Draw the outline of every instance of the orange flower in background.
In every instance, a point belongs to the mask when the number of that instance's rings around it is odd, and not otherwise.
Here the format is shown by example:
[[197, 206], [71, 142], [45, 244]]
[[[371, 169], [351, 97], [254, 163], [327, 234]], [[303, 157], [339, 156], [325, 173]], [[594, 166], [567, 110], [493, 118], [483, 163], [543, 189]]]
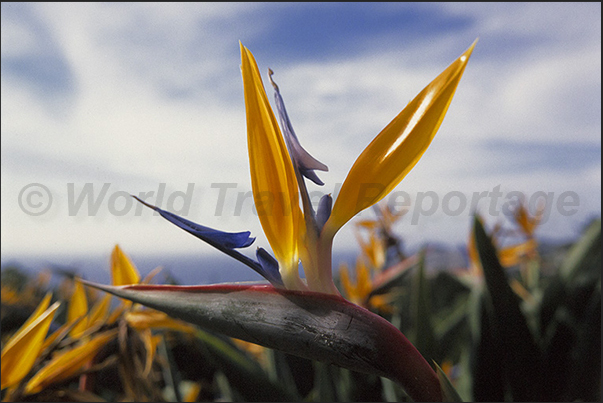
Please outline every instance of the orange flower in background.
[[[374, 284], [369, 269], [360, 256], [356, 262], [356, 264], [351, 271], [345, 262], [340, 265], [339, 274], [344, 293], [347, 299], [354, 303], [368, 308], [372, 308], [382, 312], [389, 313], [395, 312], [391, 299], [386, 295], [371, 295], [374, 288]], [[355, 277], [353, 282], [349, 273], [354, 273]]]
[[16, 333], [9, 339], [2, 350], [1, 359], [1, 388], [3, 389], [14, 385], [21, 381], [29, 372], [33, 366], [42, 348], [46, 336], [55, 313], [60, 305], [58, 302], [49, 307], [51, 298], [51, 294], [47, 294], [35, 311]]
[[[67, 299], [66, 322], [49, 334], [51, 323], [60, 304], [58, 301], [50, 306], [52, 295], [48, 292], [29, 319], [7, 341], [2, 350], [2, 389], [8, 388], [5, 400], [22, 399], [73, 378], [83, 380], [98, 353], [117, 337], [119, 324], [125, 324], [132, 330], [136, 331], [144, 345], [147, 357], [143, 373], [149, 375], [154, 360], [156, 347], [162, 335], [152, 335], [151, 331], [171, 330], [188, 334], [193, 334], [197, 331], [195, 327], [187, 323], [174, 319], [164, 313], [133, 304], [129, 301], [122, 303], [111, 311], [111, 295], [106, 295], [90, 305], [89, 299], [80, 279], [76, 278], [64, 281], [60, 285]], [[117, 245], [112, 252], [111, 263], [113, 279], [118, 283], [138, 282], [140, 278], [138, 271], [127, 255]], [[20, 293], [14, 292], [11, 298], [21, 301]], [[32, 284], [38, 284], [40, 280], [34, 280]], [[91, 398], [95, 395], [85, 395]]]

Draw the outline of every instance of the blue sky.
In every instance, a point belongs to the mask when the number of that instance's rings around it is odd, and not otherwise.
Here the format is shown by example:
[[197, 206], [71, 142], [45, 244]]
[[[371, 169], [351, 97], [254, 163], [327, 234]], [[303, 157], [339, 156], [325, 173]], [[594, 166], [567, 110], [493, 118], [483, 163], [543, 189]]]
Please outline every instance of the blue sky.
[[[222, 230], [252, 230], [259, 246], [268, 246], [246, 194], [250, 189], [239, 50], [239, 40], [253, 52], [262, 72], [273, 69], [294, 126], [303, 146], [330, 168], [322, 176], [325, 188], [311, 187], [310, 191], [335, 192], [359, 153], [412, 98], [479, 36], [479, 41], [441, 129], [422, 160], [395, 190], [409, 194], [414, 204], [396, 228], [411, 246], [433, 241], [459, 245], [467, 240], [473, 193], [501, 191], [504, 198], [512, 192], [547, 195], [551, 209], [538, 234], [549, 239], [574, 238], [587, 221], [601, 212], [601, 4], [595, 3], [203, 3], [197, 4], [101, 3], [2, 3], [1, 230], [1, 255], [108, 252], [116, 242], [130, 252], [215, 252], [153, 214], [128, 206], [124, 193], [157, 192], [165, 185], [163, 207], [178, 210], [191, 183], [193, 187], [187, 218]], [[19, 201], [29, 184], [41, 184], [52, 194], [52, 204], [44, 215], [24, 214], [23, 202], [44, 203], [43, 195]], [[412, 222], [419, 195], [434, 191], [441, 206]], [[468, 206], [456, 215], [447, 214], [441, 202], [451, 191], [466, 195]], [[346, 227], [336, 240], [336, 250], [356, 247], [351, 230]], [[87, 199], [76, 209], [75, 205], [87, 188], [99, 203], [95, 215], [86, 209]], [[568, 198], [572, 215], [561, 214], [557, 202], [564, 193]], [[221, 214], [217, 216], [220, 184], [229, 184]], [[485, 199], [477, 207], [487, 216], [490, 201]], [[502, 219], [503, 215], [486, 217], [490, 224]]]

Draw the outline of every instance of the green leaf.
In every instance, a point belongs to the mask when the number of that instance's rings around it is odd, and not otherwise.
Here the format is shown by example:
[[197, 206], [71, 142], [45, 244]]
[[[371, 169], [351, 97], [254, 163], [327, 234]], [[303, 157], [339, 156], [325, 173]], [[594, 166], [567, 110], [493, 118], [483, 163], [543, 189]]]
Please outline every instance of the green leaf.
[[578, 336], [576, 344], [575, 359], [570, 382], [571, 388], [567, 397], [572, 400], [593, 401], [601, 401], [601, 291], [599, 282], [598, 286], [585, 307], [584, 311], [584, 315], [578, 329]]
[[415, 274], [412, 299], [412, 304], [414, 313], [413, 317], [414, 329], [414, 344], [423, 355], [429, 359], [435, 358], [435, 338], [431, 318], [430, 290], [429, 283], [426, 277], [425, 268], [425, 249], [420, 253], [419, 262]]
[[182, 402], [182, 397], [180, 391], [179, 386], [181, 379], [180, 375], [177, 369], [177, 366], [175, 362], [174, 357], [171, 351], [167, 346], [164, 338], [162, 337], [158, 345], [158, 351], [160, 355], [162, 355], [167, 368], [164, 368], [164, 377], [166, 384], [170, 389], [174, 395], [175, 402]]
[[492, 308], [489, 302], [487, 294], [476, 291], [472, 295], [472, 311], [475, 340], [474, 344], [472, 368], [473, 388], [472, 392], [474, 401], [504, 401], [506, 380], [502, 363], [504, 352], [502, 348], [502, 344], [493, 329]]
[[407, 396], [401, 388], [397, 384], [386, 378], [381, 378], [383, 393], [384, 400], [387, 402], [393, 402], [404, 401], [409, 400]]
[[438, 351], [437, 354], [438, 359], [447, 357], [460, 355], [466, 347], [466, 343], [471, 337], [468, 318], [470, 311], [470, 295], [461, 295], [456, 300], [451, 307], [438, 313], [437, 319], [434, 323], [434, 335], [437, 342]]
[[236, 389], [239, 394], [243, 397], [245, 401], [298, 401], [302, 399], [292, 390], [283, 389], [280, 385], [274, 383], [258, 364], [235, 346], [222, 338], [201, 330], [196, 333], [196, 337], [201, 340], [207, 349], [212, 360], [216, 367], [225, 375], [229, 382], [230, 388]]
[[273, 382], [277, 382], [286, 390], [290, 390], [297, 391], [300, 396], [306, 396], [312, 390], [314, 381], [314, 368], [313, 361], [272, 349], [269, 349], [269, 368], [268, 370], [270, 378]]
[[548, 401], [565, 401], [568, 387], [571, 377], [573, 348], [576, 342], [576, 332], [566, 309], [566, 315], [558, 315], [554, 321], [549, 327], [554, 330], [549, 340], [545, 340], [544, 363], [544, 374], [545, 384], [543, 390], [543, 400]]
[[[492, 322], [496, 340], [501, 346], [503, 353], [501, 362], [514, 401], [538, 401], [541, 397], [542, 378], [541, 363], [541, 353], [530, 331], [526, 318], [521, 311], [519, 299], [509, 285], [505, 272], [498, 259], [496, 250], [490, 238], [486, 233], [480, 218], [476, 215], [474, 222], [474, 230], [477, 248], [484, 273], [486, 286], [492, 307]], [[493, 363], [489, 365], [499, 365]]]
[[573, 282], [579, 279], [583, 279], [583, 281], [588, 281], [588, 279], [600, 279], [601, 275], [601, 221], [598, 219], [592, 222], [586, 230], [581, 238], [571, 249], [568, 253], [560, 269], [560, 273], [563, 279], [568, 282]]
[[448, 402], [462, 402], [462, 399], [452, 384], [448, 377], [438, 364], [434, 360], [434, 364], [436, 368], [436, 372], [438, 376], [442, 390], [443, 397], [443, 401]]
[[315, 362], [315, 385], [316, 401], [326, 402], [331, 401], [341, 401], [338, 397], [337, 392], [337, 388], [335, 384], [336, 381], [333, 373], [334, 369], [330, 365], [320, 362]]
[[[549, 286], [545, 289], [540, 310], [540, 329], [543, 336], [554, 332], [554, 328], [548, 328], [556, 325], [554, 319], [558, 314], [559, 309], [564, 309], [568, 302], [576, 299], [577, 294], [584, 292], [584, 288], [592, 290], [601, 280], [601, 220], [594, 220], [581, 237], [569, 250], [556, 276], [551, 279]], [[584, 308], [580, 305], [572, 310], [579, 312]]]

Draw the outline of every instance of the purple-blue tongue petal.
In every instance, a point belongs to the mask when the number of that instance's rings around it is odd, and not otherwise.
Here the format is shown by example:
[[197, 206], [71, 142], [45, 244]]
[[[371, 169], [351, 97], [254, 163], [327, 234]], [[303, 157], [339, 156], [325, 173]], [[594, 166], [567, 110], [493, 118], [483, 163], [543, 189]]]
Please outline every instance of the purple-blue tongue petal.
[[262, 266], [263, 270], [263, 276], [269, 280], [272, 284], [276, 284], [282, 286], [284, 285], [282, 279], [279, 268], [277, 260], [264, 249], [259, 247], [256, 251], [256, 256], [260, 265]]
[[249, 231], [239, 232], [233, 233], [216, 230], [193, 222], [185, 219], [174, 214], [147, 203], [135, 196], [132, 196], [137, 200], [146, 206], [158, 212], [165, 219], [198, 238], [212, 245], [217, 244], [230, 249], [249, 247], [255, 240]]
[[320, 232], [324, 225], [330, 216], [332, 208], [332, 198], [330, 194], [328, 194], [321, 197], [318, 207], [316, 217], [316, 223]]
[[280, 94], [279, 88], [272, 79], [273, 70], [269, 70], [269, 78], [275, 90], [275, 99], [278, 113], [288, 150], [293, 161], [297, 166], [301, 174], [321, 187], [324, 183], [319, 178], [313, 170], [328, 171], [328, 167], [310, 155], [301, 145], [294, 131], [285, 108], [284, 102]]
[[255, 237], [250, 237], [250, 231], [234, 233], [224, 232], [200, 225], [149, 204], [134, 196], [133, 197], [146, 206], [156, 211], [164, 218], [175, 225], [248, 266], [266, 279], [273, 285], [277, 287], [283, 287], [283, 282], [278, 268], [278, 264], [267, 252], [262, 249], [257, 255], [261, 262], [257, 262], [234, 249], [248, 247], [255, 241]]

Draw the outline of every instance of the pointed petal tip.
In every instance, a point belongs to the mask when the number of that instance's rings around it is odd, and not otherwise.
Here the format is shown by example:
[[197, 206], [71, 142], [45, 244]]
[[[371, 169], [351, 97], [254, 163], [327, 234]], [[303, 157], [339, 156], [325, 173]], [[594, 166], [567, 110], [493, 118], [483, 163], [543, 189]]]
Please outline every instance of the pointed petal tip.
[[467, 61], [471, 55], [479, 39], [480, 38], [476, 38], [472, 44], [460, 57], [461, 61], [466, 62], [468, 62]]
[[306, 178], [310, 180], [314, 183], [319, 186], [323, 186], [324, 182], [319, 178], [315, 172], [311, 169], [300, 168], [300, 173]]
[[294, 131], [286, 110], [285, 105], [278, 86], [271, 76], [275, 73], [269, 68], [269, 79], [275, 91], [275, 99], [278, 113], [281, 123], [285, 140], [292, 160], [299, 170], [300, 174], [320, 186], [324, 185], [313, 170], [328, 171], [328, 167], [308, 153], [301, 145]]
[[248, 49], [243, 45], [241, 41], [239, 41], [240, 48], [241, 62], [240, 69], [243, 70], [244, 65], [245, 65], [248, 58], [247, 51], [248, 53]]
[[156, 211], [157, 209], [157, 207], [148, 203], [147, 203], [138, 197], [134, 195], [131, 195], [131, 197], [132, 197], [142, 204], [149, 208], [150, 208]]
[[99, 283], [97, 283], [82, 279], [81, 282], [84, 285], [95, 289], [113, 294], [111, 291], [117, 289], [121, 289], [129, 287], [126, 285], [121, 285], [117, 286], [113, 285], [107, 285]]
[[255, 241], [255, 237], [251, 237], [251, 231], [246, 231], [233, 233], [218, 230], [195, 223], [170, 212], [163, 210], [158, 207], [151, 205], [132, 195], [137, 200], [146, 206], [157, 212], [166, 220], [215, 247], [218, 245], [231, 249], [248, 247]]
[[274, 74], [273, 70], [269, 68], [268, 70], [268, 74], [269, 80], [273, 87], [277, 92], [279, 91], [279, 87], [278, 86], [274, 81], [272, 78], [273, 73]]
[[[284, 139], [267, 97], [256, 62], [251, 52], [247, 50], [243, 58], [242, 72], [247, 121], [247, 134], [252, 190], [254, 200], [260, 221], [265, 234], [278, 261], [288, 267], [296, 257], [298, 235], [297, 230], [301, 216], [296, 176]], [[279, 197], [269, 200], [263, 197], [267, 194], [279, 195]]]

